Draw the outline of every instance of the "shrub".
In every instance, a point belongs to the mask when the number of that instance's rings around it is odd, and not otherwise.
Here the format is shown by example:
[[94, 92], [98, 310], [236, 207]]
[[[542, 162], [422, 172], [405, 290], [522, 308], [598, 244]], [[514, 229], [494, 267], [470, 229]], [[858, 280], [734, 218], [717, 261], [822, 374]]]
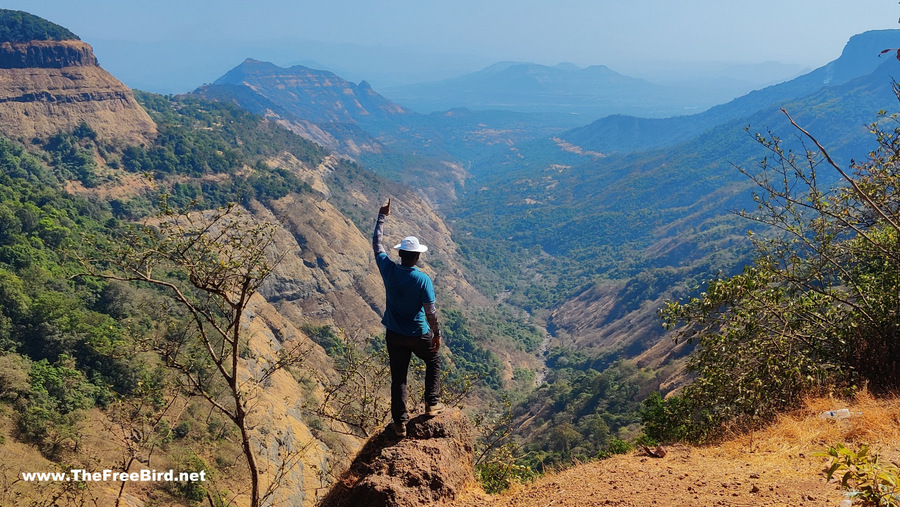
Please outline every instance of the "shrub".
[[846, 489], [853, 488], [847, 496], [860, 499], [866, 504], [882, 507], [895, 507], [900, 506], [900, 467], [896, 464], [885, 464], [880, 462], [878, 454], [870, 454], [868, 444], [861, 444], [859, 451], [855, 452], [840, 442], [819, 455], [831, 457], [831, 463], [826, 472], [827, 479], [831, 480], [836, 473], [843, 472], [841, 479], [842, 487]]
[[[838, 389], [852, 390], [863, 381], [874, 391], [891, 391], [900, 387], [900, 340], [900, 318], [895, 311], [900, 305], [900, 258], [896, 254], [900, 241], [900, 151], [900, 115], [883, 116], [870, 128], [879, 145], [864, 162], [852, 162], [849, 173], [833, 162], [824, 147], [805, 131], [797, 127], [818, 148], [799, 155], [785, 148], [777, 137], [756, 137], [773, 155], [763, 161], [759, 173], [744, 171], [760, 188], [754, 195], [759, 210], [741, 215], [767, 226], [766, 233], [753, 238], [757, 259], [739, 275], [710, 281], [705, 292], [686, 301], [669, 302], [660, 312], [669, 328], [681, 327], [678, 337], [697, 343], [688, 365], [697, 379], [683, 390], [681, 398], [664, 403], [654, 399], [646, 408], [650, 436], [664, 438], [706, 439], [728, 425], [736, 429], [753, 427], [798, 404], [804, 395]], [[833, 188], [820, 188], [819, 166], [832, 167], [847, 184]]]

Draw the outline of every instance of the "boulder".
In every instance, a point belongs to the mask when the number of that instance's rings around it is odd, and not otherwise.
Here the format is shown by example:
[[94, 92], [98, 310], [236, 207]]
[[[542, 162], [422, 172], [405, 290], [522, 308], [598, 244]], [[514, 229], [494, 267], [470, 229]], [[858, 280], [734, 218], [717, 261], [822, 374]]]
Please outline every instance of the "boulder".
[[320, 507], [381, 506], [407, 507], [439, 505], [455, 500], [473, 479], [474, 431], [468, 418], [458, 410], [449, 410], [436, 417], [419, 416], [410, 421], [407, 427], [407, 437], [397, 438], [389, 428], [370, 439], [358, 454], [348, 469], [320, 503]]

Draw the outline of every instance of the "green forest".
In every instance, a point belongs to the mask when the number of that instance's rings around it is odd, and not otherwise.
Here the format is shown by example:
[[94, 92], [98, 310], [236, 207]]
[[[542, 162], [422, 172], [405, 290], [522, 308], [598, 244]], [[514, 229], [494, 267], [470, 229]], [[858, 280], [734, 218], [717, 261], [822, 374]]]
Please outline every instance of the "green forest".
[[[212, 481], [167, 484], [148, 493], [150, 504], [228, 505], [237, 494], [248, 494], [253, 505], [264, 504], [297, 455], [277, 454], [253, 441], [258, 396], [284, 373], [303, 402], [285, 409], [305, 424], [302, 435], [326, 457], [307, 471], [324, 489], [358, 444], [382, 432], [389, 413], [386, 395], [390, 381], [382, 335], [330, 324], [355, 313], [379, 311], [367, 279], [333, 260], [369, 238], [378, 199], [413, 195], [452, 250], [426, 259], [427, 268], [451, 283], [439, 290], [446, 404], [462, 409], [475, 425], [475, 470], [489, 494], [560, 468], [662, 443], [706, 444], [763, 427], [810, 396], [889, 395], [900, 386], [900, 116], [876, 109], [886, 94], [900, 96], [881, 72], [706, 129], [687, 142], [662, 149], [603, 154], [566, 151], [557, 139], [523, 133], [529, 128], [552, 130], [535, 115], [460, 112], [442, 126], [440, 115], [417, 115], [401, 126], [395, 119], [369, 120], [385, 145], [350, 161], [267, 119], [226, 102], [134, 91], [136, 99], [158, 126], [154, 139], [142, 145], [104, 139], [87, 123], [26, 143], [0, 137], [0, 419], [14, 443], [23, 443], [61, 470], [68, 470], [98, 422], [123, 450], [115, 465], [124, 470], [155, 458], [182, 469], [207, 471]], [[69, 30], [18, 11], [1, 10], [0, 41], [77, 40]], [[85, 500], [84, 483], [49, 487], [35, 506]], [[316, 274], [298, 281], [278, 270], [285, 243], [299, 251], [297, 265]], [[514, 133], [497, 144], [467, 135], [492, 121]], [[468, 153], [463, 180], [441, 181], [461, 153]], [[271, 308], [257, 309], [250, 302], [275, 277]], [[267, 356], [245, 335], [251, 331], [281, 348]], [[456, 194], [434, 204], [424, 195], [442, 183]], [[322, 215], [278, 213], [278, 205], [315, 207]], [[312, 342], [303, 350], [289, 339], [291, 325]], [[412, 398], [420, 397], [423, 371], [413, 368]], [[260, 440], [297, 441], [268, 427]], [[260, 463], [278, 458], [283, 468], [273, 472]], [[641, 358], [661, 339], [663, 354]], [[309, 237], [284, 224], [302, 222]], [[228, 490], [227, 484], [246, 484], [247, 493]], [[355, 268], [369, 261], [353, 253]], [[0, 465], [2, 479], [16, 465]]]
[[36, 40], [40, 41], [51, 40], [80, 40], [79, 37], [64, 27], [22, 11], [4, 9], [0, 9], [0, 41], [6, 41], [14, 43], [23, 43]]

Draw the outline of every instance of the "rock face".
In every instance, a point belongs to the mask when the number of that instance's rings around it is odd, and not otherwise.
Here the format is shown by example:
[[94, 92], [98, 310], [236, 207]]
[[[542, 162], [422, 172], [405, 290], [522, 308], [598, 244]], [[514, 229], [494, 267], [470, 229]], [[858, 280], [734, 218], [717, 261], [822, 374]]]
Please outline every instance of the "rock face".
[[99, 66], [98, 62], [89, 45], [79, 41], [33, 41], [29, 43], [20, 43], [16, 44], [7, 42], [0, 44], [0, 68], [4, 69], [27, 68], [59, 68], [75, 66]]
[[146, 142], [156, 134], [156, 125], [135, 100], [131, 90], [99, 66], [90, 45], [76, 40], [61, 41], [34, 41], [26, 43], [0, 43], [0, 133], [8, 137], [29, 141], [34, 138], [43, 138], [63, 130], [70, 130], [85, 121], [101, 138], [139, 144]]
[[409, 422], [407, 438], [399, 439], [388, 429], [371, 439], [358, 454], [349, 469], [323, 500], [319, 507], [384, 506], [425, 506], [445, 504], [452, 501], [461, 494], [466, 484], [473, 480], [473, 430], [466, 416], [457, 410], [451, 410], [434, 418], [418, 417]]

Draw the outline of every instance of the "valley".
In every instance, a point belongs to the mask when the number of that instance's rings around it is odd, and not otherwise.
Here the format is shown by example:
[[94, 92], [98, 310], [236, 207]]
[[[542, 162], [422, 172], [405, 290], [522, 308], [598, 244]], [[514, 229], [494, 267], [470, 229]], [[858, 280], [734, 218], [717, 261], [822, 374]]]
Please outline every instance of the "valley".
[[[608, 456], [625, 446], [654, 440], [651, 418], [671, 409], [698, 375], [694, 350], [705, 350], [707, 334], [684, 340], [673, 322], [671, 303], [700, 304], [713, 282], [749, 278], [763, 251], [780, 253], [778, 226], [753, 216], [774, 209], [753, 179], [794, 153], [802, 165], [811, 142], [791, 126], [789, 118], [811, 131], [841, 167], [853, 166], [868, 185], [882, 181], [858, 165], [889, 136], [872, 136], [873, 121], [888, 131], [898, 102], [892, 79], [900, 64], [880, 51], [898, 45], [900, 30], [871, 31], [854, 36], [834, 62], [719, 105], [694, 90], [652, 84], [606, 68], [503, 63], [448, 81], [385, 90], [302, 65], [282, 66], [248, 57], [215, 81], [178, 96], [130, 90], [100, 66], [88, 43], [48, 20], [26, 18], [34, 34], [4, 42], [0, 56], [0, 216], [0, 424], [5, 430], [0, 500], [84, 501], [89, 493], [98, 504], [247, 504], [249, 478], [259, 476], [268, 502], [281, 505], [315, 505], [357, 452], [387, 422], [388, 379], [382, 325], [384, 290], [371, 253], [371, 231], [379, 207], [391, 198], [393, 212], [384, 232], [388, 243], [413, 233], [430, 247], [419, 266], [434, 280], [444, 344], [446, 403], [477, 422], [478, 474], [512, 465], [533, 475]], [[247, 321], [231, 326], [228, 289], [213, 293], [247, 265], [225, 259], [229, 236], [210, 224], [180, 254], [216, 237], [203, 259], [212, 283], [172, 262], [178, 256], [165, 251], [167, 224], [208, 220], [226, 206], [247, 220], [230, 235], [272, 228], [265, 255], [278, 260], [246, 301]], [[79, 491], [58, 483], [40, 493], [12, 478], [24, 467], [128, 470], [152, 462], [159, 467], [203, 467], [214, 481], [186, 486], [107, 484]], [[880, 220], [840, 191], [847, 183], [818, 153], [805, 160], [816, 176], [788, 171], [783, 187], [825, 188], [822, 203], [846, 204], [867, 228]], [[154, 287], [122, 274], [120, 263], [145, 247], [151, 253], [138, 262], [165, 281]], [[221, 341], [202, 348], [200, 338], [221, 323], [236, 336], [232, 353]], [[891, 284], [868, 272], [869, 256], [859, 263], [858, 286]], [[550, 501], [535, 488], [495, 502]], [[889, 226], [871, 241], [877, 254], [894, 240]], [[718, 458], [684, 449], [678, 459], [708, 463]], [[233, 377], [215, 377], [222, 357], [235, 365]], [[415, 370], [412, 399], [421, 395], [423, 371]], [[883, 199], [888, 216], [896, 211], [889, 183]], [[250, 414], [244, 427], [229, 414], [240, 408]], [[610, 460], [629, 475], [641, 465]], [[812, 296], [797, 307], [828, 306]], [[24, 18], [4, 9], [10, 27]], [[831, 500], [836, 494], [829, 485], [816, 493]], [[822, 275], [812, 289], [841, 278]], [[785, 481], [792, 495], [804, 486]], [[197, 395], [201, 383], [215, 394]], [[861, 376], [872, 371], [850, 362]]]

